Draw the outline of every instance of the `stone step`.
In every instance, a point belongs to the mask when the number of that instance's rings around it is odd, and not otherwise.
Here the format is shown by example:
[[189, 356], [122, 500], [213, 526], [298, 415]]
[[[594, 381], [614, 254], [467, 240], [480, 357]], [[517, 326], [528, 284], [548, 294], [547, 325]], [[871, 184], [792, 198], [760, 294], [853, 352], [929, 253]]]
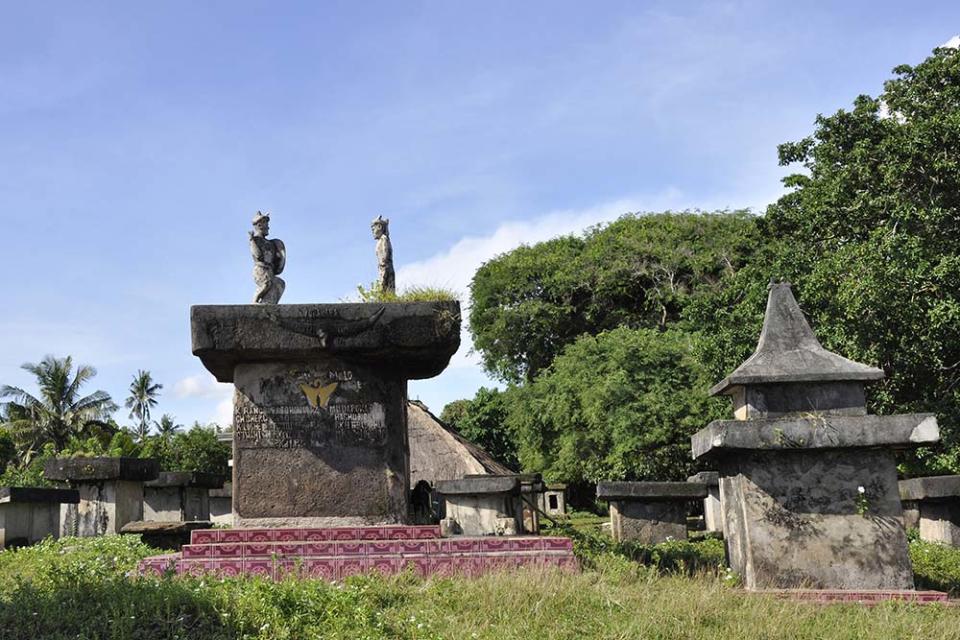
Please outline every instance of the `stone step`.
[[354, 540], [396, 540], [437, 539], [441, 537], [439, 525], [385, 525], [381, 526], [323, 528], [241, 528], [196, 530], [191, 533], [191, 544], [261, 542], [305, 542], [339, 540], [347, 541]]
[[481, 537], [413, 540], [404, 539], [297, 542], [251, 542], [231, 543], [227, 542], [185, 545], [182, 550], [183, 559], [229, 557], [298, 557], [321, 556], [327, 557], [405, 554], [449, 554], [495, 552], [572, 552], [572, 542], [569, 538], [555, 537], [526, 536], [522, 537]]
[[409, 568], [419, 575], [453, 575], [476, 576], [495, 571], [523, 568], [557, 568], [576, 572], [580, 566], [570, 551], [523, 551], [518, 552], [503, 552], [411, 554], [388, 554], [372, 556], [350, 556], [306, 557], [182, 558], [177, 554], [147, 558], [140, 564], [140, 573], [144, 575], [159, 575], [171, 570], [179, 574], [227, 577], [242, 575], [260, 576], [277, 579], [292, 575], [300, 577], [339, 580], [352, 575], [374, 571], [389, 575], [402, 572]]

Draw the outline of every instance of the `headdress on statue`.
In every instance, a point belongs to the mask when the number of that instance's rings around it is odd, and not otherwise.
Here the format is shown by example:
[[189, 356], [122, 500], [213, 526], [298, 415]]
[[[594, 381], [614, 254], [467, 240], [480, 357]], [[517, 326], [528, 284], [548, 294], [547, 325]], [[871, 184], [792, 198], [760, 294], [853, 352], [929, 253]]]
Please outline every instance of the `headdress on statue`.
[[270, 214], [268, 213], [265, 214], [258, 210], [252, 220], [252, 224], [255, 226], [263, 221], [270, 222]]
[[389, 223], [389, 219], [385, 219], [380, 215], [378, 215], [377, 218], [372, 221], [371, 226], [379, 226], [383, 228], [383, 229], [387, 229]]

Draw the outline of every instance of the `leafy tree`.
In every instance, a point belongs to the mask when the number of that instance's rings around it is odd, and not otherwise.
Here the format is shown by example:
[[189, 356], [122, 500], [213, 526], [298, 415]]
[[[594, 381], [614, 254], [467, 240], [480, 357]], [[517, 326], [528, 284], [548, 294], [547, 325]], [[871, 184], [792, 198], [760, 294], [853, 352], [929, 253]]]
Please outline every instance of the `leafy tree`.
[[0, 474], [6, 469], [8, 465], [15, 462], [17, 458], [17, 452], [15, 442], [8, 429], [0, 428]]
[[153, 422], [158, 435], [165, 438], [171, 437], [182, 430], [183, 426], [176, 423], [173, 417], [168, 414], [163, 414], [160, 420]]
[[[884, 368], [887, 379], [869, 388], [870, 407], [878, 413], [929, 411], [937, 413], [947, 451], [943, 454], [924, 453], [926, 471], [958, 472], [960, 437], [960, 154], [960, 51], [940, 48], [918, 66], [898, 66], [879, 97], [859, 96], [850, 109], [817, 118], [812, 136], [778, 147], [782, 165], [799, 164], [804, 170], [784, 179], [793, 190], [771, 206], [757, 228], [776, 243], [777, 251], [729, 279], [717, 297], [691, 309], [690, 319], [705, 328], [701, 354], [715, 378], [731, 370], [753, 347], [762, 316], [766, 280], [772, 276], [792, 279], [800, 303], [825, 346], [850, 358]], [[754, 340], [744, 341], [744, 332], [753, 334]]]
[[80, 365], [74, 370], [71, 356], [60, 359], [48, 355], [39, 364], [27, 363], [21, 367], [35, 376], [39, 392], [37, 397], [21, 388], [7, 385], [0, 387], [0, 399], [8, 399], [3, 405], [6, 427], [20, 447], [21, 454], [29, 457], [29, 452], [39, 450], [47, 443], [52, 443], [55, 451], [61, 451], [71, 437], [86, 437], [101, 429], [109, 430], [108, 416], [117, 408], [106, 392], [100, 390], [85, 396], [80, 395], [80, 388], [96, 375], [96, 369], [87, 365]]
[[189, 431], [176, 433], [171, 437], [152, 436], [147, 438], [140, 453], [141, 457], [158, 459], [162, 470], [177, 471], [201, 471], [215, 473], [228, 474], [228, 461], [232, 455], [229, 444], [218, 441], [215, 429], [211, 426], [205, 426], [195, 423]]
[[149, 371], [139, 370], [131, 383], [129, 389], [130, 394], [125, 402], [125, 407], [131, 409], [129, 417], [138, 421], [138, 438], [142, 443], [148, 435], [151, 409], [157, 404], [157, 398], [163, 385], [154, 382]]
[[496, 389], [480, 388], [472, 400], [461, 400], [447, 405], [441, 414], [441, 419], [455, 428], [463, 437], [480, 446], [499, 462], [511, 468], [518, 468], [519, 464], [516, 453], [516, 446], [506, 424], [508, 411], [506, 398], [507, 394]]
[[691, 337], [680, 330], [633, 329], [622, 327], [593, 336], [585, 335], [566, 348], [535, 381], [510, 393], [507, 423], [518, 444], [518, 455], [524, 469], [542, 471], [548, 480], [572, 483], [590, 483], [606, 479], [649, 480], [683, 479], [694, 467], [689, 451], [691, 435], [713, 419], [724, 416], [728, 409], [725, 403], [706, 396], [711, 380], [693, 355]]
[[683, 310], [698, 293], [715, 289], [724, 274], [735, 271], [748, 262], [761, 241], [753, 216], [744, 211], [709, 213], [628, 214], [608, 225], [590, 228], [583, 237], [568, 236], [514, 250], [485, 263], [475, 274], [471, 289], [470, 329], [486, 370], [506, 382], [519, 383], [533, 380], [566, 347], [584, 333], [593, 335], [618, 327], [666, 329], [680, 319]]

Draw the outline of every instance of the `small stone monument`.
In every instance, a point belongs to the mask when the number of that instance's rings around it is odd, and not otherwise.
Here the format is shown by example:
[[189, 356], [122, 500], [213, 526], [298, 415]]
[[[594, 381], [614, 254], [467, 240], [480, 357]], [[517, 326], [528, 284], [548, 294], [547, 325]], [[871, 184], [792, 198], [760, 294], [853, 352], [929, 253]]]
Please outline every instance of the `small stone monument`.
[[79, 492], [72, 489], [39, 488], [33, 487], [0, 487], [0, 549], [10, 548], [35, 543], [47, 537], [58, 538], [60, 534], [60, 513], [62, 504], [75, 504], [79, 502]]
[[948, 475], [916, 478], [900, 481], [899, 490], [904, 512], [904, 522], [907, 527], [918, 529], [921, 540], [960, 546], [960, 475]]
[[725, 541], [731, 568], [743, 577], [746, 588], [913, 589], [913, 581], [899, 495], [894, 449], [931, 445], [939, 440], [938, 422], [932, 414], [868, 416], [865, 405], [864, 383], [884, 378], [881, 370], [849, 360], [822, 348], [798, 306], [788, 283], [771, 284], [762, 333], [755, 353], [710, 392], [732, 396], [736, 420], [715, 421], [692, 437], [693, 458], [710, 460], [718, 466]]
[[597, 486], [597, 499], [610, 502], [611, 533], [616, 541], [634, 541], [644, 544], [654, 544], [670, 540], [685, 540], [687, 536], [687, 520], [690, 502], [707, 497], [707, 487], [701, 483], [687, 482], [600, 482]]
[[60, 505], [60, 523], [62, 536], [92, 537], [120, 533], [123, 526], [131, 522], [142, 520], [144, 511], [144, 482], [157, 478], [159, 474], [158, 460], [121, 457], [115, 458], [105, 457], [79, 458], [55, 458], [45, 462], [44, 475], [48, 480], [65, 482], [79, 492], [79, 502], [66, 502]]
[[160, 473], [157, 479], [146, 482], [144, 486], [144, 520], [150, 522], [191, 521], [210, 521], [210, 490], [221, 489], [224, 483], [223, 475], [200, 472], [168, 471]]
[[[296, 527], [329, 527], [405, 523], [408, 518], [409, 452], [406, 417], [407, 380], [434, 377], [444, 369], [460, 344], [460, 306], [456, 301], [383, 303], [212, 305], [191, 307], [192, 350], [218, 381], [234, 383], [233, 508], [235, 526]], [[276, 303], [283, 287], [275, 275], [283, 268], [283, 243], [266, 240], [266, 216], [258, 215], [251, 239], [258, 290], [257, 302]], [[374, 221], [375, 235], [384, 240], [387, 220]], [[388, 240], [384, 241], [388, 277], [392, 285]]]
[[378, 264], [378, 280], [377, 284], [379, 291], [386, 293], [395, 293], [396, 289], [395, 276], [393, 261], [392, 245], [389, 236], [389, 219], [385, 219], [379, 216], [371, 222], [371, 229], [375, 240], [377, 240], [376, 253]]
[[259, 304], [277, 304], [285, 289], [285, 282], [277, 276], [283, 272], [286, 260], [286, 251], [284, 243], [278, 239], [268, 239], [270, 216], [258, 211], [252, 221], [254, 230], [249, 232], [249, 240], [251, 253], [254, 261], [253, 278], [257, 288], [255, 294], [253, 302]]
[[490, 535], [515, 535], [522, 530], [522, 512], [517, 513], [520, 507], [521, 479], [519, 475], [478, 475], [459, 479], [438, 481], [435, 488], [445, 501], [445, 517], [441, 524], [441, 530], [447, 535], [483, 536]]

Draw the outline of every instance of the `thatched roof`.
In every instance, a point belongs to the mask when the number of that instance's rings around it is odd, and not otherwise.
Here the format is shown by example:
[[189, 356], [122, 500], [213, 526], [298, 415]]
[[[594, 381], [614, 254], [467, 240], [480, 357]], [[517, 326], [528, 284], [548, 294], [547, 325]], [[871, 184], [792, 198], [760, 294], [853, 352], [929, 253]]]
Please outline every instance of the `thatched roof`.
[[409, 401], [407, 407], [408, 431], [410, 451], [410, 486], [414, 487], [419, 480], [426, 480], [432, 485], [438, 481], [459, 479], [469, 475], [504, 474], [514, 474], [515, 472], [497, 461], [480, 447], [464, 438], [452, 427], [444, 423], [429, 411], [425, 405], [418, 401]]

